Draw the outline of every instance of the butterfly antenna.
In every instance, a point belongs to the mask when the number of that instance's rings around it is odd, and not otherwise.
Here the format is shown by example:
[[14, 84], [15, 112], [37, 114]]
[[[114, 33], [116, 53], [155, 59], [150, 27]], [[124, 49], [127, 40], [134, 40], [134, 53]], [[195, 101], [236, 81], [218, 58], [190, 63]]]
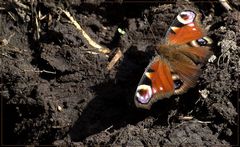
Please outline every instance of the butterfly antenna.
[[144, 13], [144, 18], [148, 24], [149, 26], [149, 30], [150, 30], [155, 41], [156, 42], [157, 42], [156, 37], [153, 32], [152, 28], [148, 20], [148, 19]]

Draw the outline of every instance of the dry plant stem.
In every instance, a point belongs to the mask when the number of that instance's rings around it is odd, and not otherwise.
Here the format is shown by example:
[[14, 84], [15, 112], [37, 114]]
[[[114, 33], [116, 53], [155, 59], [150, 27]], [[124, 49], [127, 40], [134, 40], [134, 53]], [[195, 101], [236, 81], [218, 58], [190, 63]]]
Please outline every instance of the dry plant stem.
[[194, 118], [191, 116], [179, 116], [179, 119], [182, 120], [189, 121], [187, 120], [192, 120]]
[[212, 122], [210, 121], [205, 121], [195, 120], [197, 121], [193, 121], [195, 122], [203, 124], [208, 124]]
[[114, 127], [113, 126], [112, 124], [111, 126], [104, 130], [104, 132], [108, 134], [109, 136], [110, 134], [109, 130]]
[[45, 70], [22, 70], [25, 72], [30, 72], [43, 73], [56, 74], [56, 72], [49, 71]]
[[89, 35], [85, 32], [77, 21], [73, 18], [69, 12], [64, 10], [60, 8], [59, 8], [70, 20], [74, 25], [80, 32], [84, 38], [88, 41], [89, 45], [90, 45], [95, 48], [98, 49], [99, 52], [106, 53], [104, 54], [110, 53], [110, 50], [108, 48], [104, 47], [103, 47], [95, 42], [95, 41], [92, 40]]
[[185, 121], [184, 119], [184, 121], [174, 127], [174, 129], [175, 129], [185, 124], [190, 123], [194, 123], [207, 124], [212, 123], [210, 121], [206, 121], [194, 120], [189, 120]]
[[230, 10], [232, 10], [231, 6], [229, 5], [228, 0], [219, 0], [219, 1], [225, 9], [229, 11]]
[[15, 21], [17, 21], [17, 19], [13, 16], [11, 12], [7, 12], [11, 18]]
[[117, 62], [123, 55], [120, 49], [118, 48], [115, 55], [109, 63], [107, 67], [107, 70], [111, 70], [113, 67]]
[[13, 0], [13, 2], [19, 7], [27, 10], [31, 10], [30, 9], [27, 5], [25, 5], [19, 1], [17, 0]]
[[39, 21], [37, 16], [35, 16], [35, 20], [36, 34], [36, 39], [39, 40], [40, 38], [40, 34]]

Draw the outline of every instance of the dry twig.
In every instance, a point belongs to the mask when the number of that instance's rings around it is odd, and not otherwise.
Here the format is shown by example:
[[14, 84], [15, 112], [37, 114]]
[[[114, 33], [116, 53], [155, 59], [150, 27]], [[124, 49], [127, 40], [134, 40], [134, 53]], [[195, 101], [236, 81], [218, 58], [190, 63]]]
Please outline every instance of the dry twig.
[[100, 45], [91, 39], [89, 35], [85, 32], [77, 21], [73, 18], [69, 12], [60, 8], [59, 8], [68, 18], [79, 31], [83, 37], [87, 40], [88, 44], [97, 49], [98, 49], [99, 52], [106, 53], [104, 54], [110, 53], [110, 50], [107, 48]]
[[107, 67], [107, 70], [111, 70], [113, 67], [117, 62], [123, 55], [123, 54], [120, 49], [121, 48], [117, 48], [117, 49], [116, 53], [112, 59], [109, 63]]
[[193, 119], [193, 117], [191, 116], [180, 116], [178, 117], [180, 121], [181, 120], [188, 121]]
[[229, 4], [228, 0], [219, 0], [219, 1], [222, 5], [227, 11], [232, 10], [231, 6]]
[[49, 71], [45, 70], [22, 70], [25, 72], [30, 72], [43, 73], [56, 74], [56, 72]]

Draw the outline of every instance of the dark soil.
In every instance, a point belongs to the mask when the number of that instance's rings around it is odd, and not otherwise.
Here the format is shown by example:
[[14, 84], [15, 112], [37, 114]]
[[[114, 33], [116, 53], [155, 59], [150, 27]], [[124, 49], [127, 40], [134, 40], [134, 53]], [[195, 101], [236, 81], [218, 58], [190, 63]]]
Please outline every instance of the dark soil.
[[[28, 144], [43, 145], [116, 145], [136, 146], [175, 145], [181, 146], [192, 145], [200, 146], [213, 145], [239, 145], [239, 111], [240, 35], [240, 14], [238, 9], [240, 5], [239, 1], [230, 1], [233, 11], [228, 11], [218, 2], [190, 1], [186, 3], [182, 1], [172, 2], [152, 2], [116, 0], [112, 3], [106, 0], [64, 1], [57, 1], [53, 2], [44, 0], [30, 2], [23, 0], [17, 2], [9, 0], [10, 1], [0, 1], [0, 58], [1, 98], [2, 144], [9, 145], [24, 145]], [[141, 110], [134, 107], [133, 98], [137, 84], [145, 68], [154, 56], [154, 51], [151, 46], [162, 41], [166, 31], [178, 13], [186, 9], [198, 10], [202, 15], [202, 21], [208, 30], [208, 34], [214, 41], [212, 50], [216, 58], [213, 62], [208, 62], [204, 67], [196, 87], [191, 89], [185, 94], [162, 100], [153, 105], [152, 110]], [[97, 50], [88, 45], [75, 26], [71, 24], [66, 16], [60, 13], [58, 6], [70, 12], [88, 34], [98, 43], [109, 48], [114, 56], [115, 48], [120, 48], [124, 55], [110, 71], [106, 68], [111, 58], [102, 53], [92, 54], [87, 51]], [[207, 91], [208, 95], [201, 95], [199, 91]], [[124, 30], [125, 34], [118, 33], [118, 28]], [[180, 116], [191, 116], [193, 119], [184, 118]]]

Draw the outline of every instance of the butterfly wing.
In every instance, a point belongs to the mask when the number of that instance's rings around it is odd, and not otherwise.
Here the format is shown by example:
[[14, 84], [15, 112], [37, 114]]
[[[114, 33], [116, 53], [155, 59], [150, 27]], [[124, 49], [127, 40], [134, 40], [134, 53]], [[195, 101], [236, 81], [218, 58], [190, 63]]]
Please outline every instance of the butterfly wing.
[[201, 27], [198, 22], [198, 17], [199, 17], [195, 12], [188, 10], [180, 13], [173, 22], [167, 32], [165, 37], [166, 41], [167, 44], [174, 45], [180, 45], [185, 44], [203, 37], [204, 35], [203, 31], [202, 31]]
[[174, 92], [174, 85], [171, 72], [171, 69], [167, 61], [159, 56], [154, 58], [152, 62], [149, 64], [144, 73], [139, 83], [136, 91], [134, 100], [137, 107], [146, 109], [150, 109], [151, 105], [156, 101], [160, 99], [170, 97]]

